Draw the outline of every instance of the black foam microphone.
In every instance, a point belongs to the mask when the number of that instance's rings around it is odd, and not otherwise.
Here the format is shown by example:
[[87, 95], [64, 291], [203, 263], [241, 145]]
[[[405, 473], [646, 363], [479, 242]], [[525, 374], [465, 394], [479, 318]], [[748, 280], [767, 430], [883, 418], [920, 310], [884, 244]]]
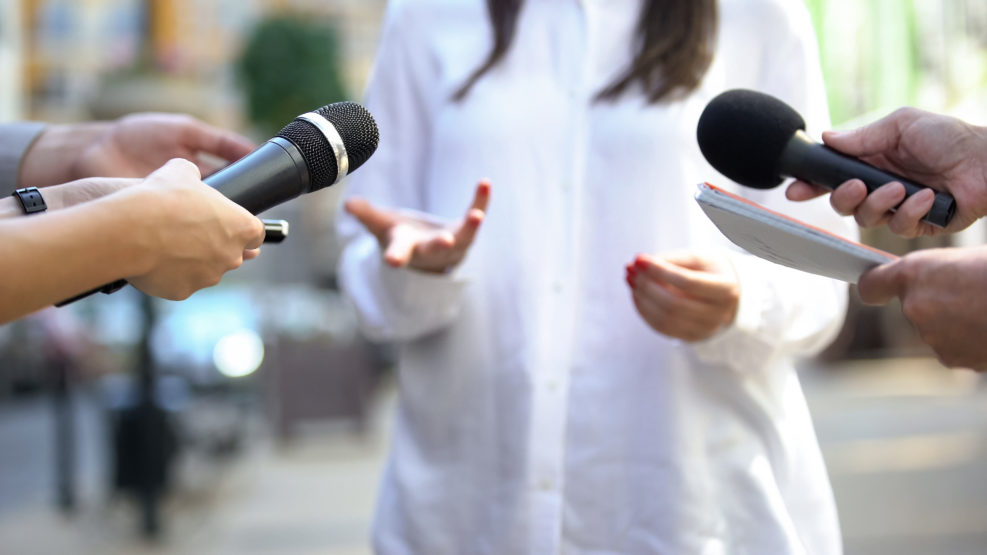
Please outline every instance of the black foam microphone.
[[[204, 182], [255, 215], [263, 211], [301, 195], [319, 190], [334, 184], [364, 164], [376, 150], [379, 140], [379, 131], [371, 114], [361, 105], [351, 102], [338, 102], [298, 116], [273, 138], [239, 160], [205, 178]], [[62, 306], [99, 292], [112, 293], [126, 285], [126, 280], [118, 280], [56, 304]], [[265, 228], [272, 229], [266, 221]]]
[[[793, 177], [831, 190], [850, 179], [861, 179], [870, 192], [891, 181], [901, 182], [906, 190], [906, 198], [928, 187], [911, 181], [893, 173], [885, 171], [812, 140], [805, 132], [805, 121], [795, 110], [777, 98], [753, 90], [735, 89], [720, 94], [707, 105], [698, 121], [697, 136], [700, 149], [709, 163], [722, 174], [744, 186], [765, 189], [776, 187], [787, 177]], [[955, 199], [947, 193], [936, 192], [933, 206], [923, 220], [939, 227], [946, 227], [956, 211]]]

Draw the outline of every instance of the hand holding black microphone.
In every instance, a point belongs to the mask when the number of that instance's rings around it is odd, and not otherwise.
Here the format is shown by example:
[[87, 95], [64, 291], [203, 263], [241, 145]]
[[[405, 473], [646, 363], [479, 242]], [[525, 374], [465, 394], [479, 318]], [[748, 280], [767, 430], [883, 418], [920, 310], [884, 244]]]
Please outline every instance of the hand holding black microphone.
[[[841, 132], [829, 131], [823, 133], [823, 140], [828, 146], [847, 154], [860, 157], [865, 161], [926, 183], [936, 189], [950, 192], [957, 200], [957, 215], [944, 231], [919, 220], [930, 208], [932, 197], [930, 193], [919, 194], [906, 198], [902, 185], [888, 183], [869, 195], [865, 187], [857, 180], [851, 180], [837, 188], [831, 195], [831, 204], [841, 215], [854, 215], [859, 225], [867, 227], [886, 224], [892, 232], [908, 237], [957, 231], [965, 228], [987, 213], [987, 129], [969, 124], [956, 118], [912, 108], [902, 108], [873, 123], [853, 130]], [[798, 201], [813, 198], [827, 192], [803, 182], [794, 182], [786, 191], [789, 199]], [[888, 211], [896, 205], [898, 210], [892, 214]]]
[[[744, 185], [761, 188], [778, 185], [783, 175], [800, 178], [786, 191], [790, 200], [808, 200], [835, 188], [830, 201], [839, 213], [853, 214], [861, 225], [875, 225], [887, 222], [892, 231], [909, 236], [941, 233], [963, 229], [987, 213], [987, 129], [967, 124], [957, 119], [905, 107], [870, 125], [850, 132], [823, 134], [827, 147], [807, 140], [801, 132], [801, 117], [781, 101], [755, 91], [726, 91], [711, 102], [701, 118], [698, 131], [699, 145], [710, 163], [723, 174]], [[981, 340], [987, 327], [984, 309], [987, 283], [987, 248], [920, 249], [863, 273], [858, 282], [859, 297], [867, 304], [884, 304], [899, 297], [905, 317], [946, 366], [987, 371], [987, 345]], [[938, 192], [875, 168], [871, 164], [899, 172], [956, 195]], [[830, 147], [863, 159], [849, 158]]]
[[[949, 225], [957, 208], [953, 196], [943, 192], [926, 193], [929, 187], [871, 165], [868, 161], [877, 164], [882, 160], [872, 156], [863, 160], [851, 157], [810, 139], [804, 132], [805, 124], [801, 116], [785, 103], [769, 95], [751, 90], [736, 89], [722, 93], [711, 101], [700, 118], [696, 135], [704, 156], [718, 171], [744, 186], [764, 189], [779, 186], [785, 177], [794, 177], [803, 182], [831, 190], [851, 180], [861, 182], [870, 193], [888, 183], [897, 182], [904, 187], [906, 198], [914, 197], [929, 204], [921, 216], [927, 230], [969, 225], [962, 221]], [[906, 206], [911, 212], [915, 202]], [[818, 190], [810, 196], [818, 196]]]

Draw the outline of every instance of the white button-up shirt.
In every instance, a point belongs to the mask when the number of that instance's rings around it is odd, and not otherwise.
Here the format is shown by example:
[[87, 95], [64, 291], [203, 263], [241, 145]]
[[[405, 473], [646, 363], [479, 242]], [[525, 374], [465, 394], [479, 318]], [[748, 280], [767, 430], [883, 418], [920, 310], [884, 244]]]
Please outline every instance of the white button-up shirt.
[[[649, 106], [638, 93], [610, 103], [593, 99], [628, 63], [641, 0], [526, 0], [513, 45], [504, 61], [481, 79], [463, 103], [450, 98], [491, 49], [490, 30], [484, 0], [401, 0], [389, 9], [367, 105], [378, 121], [382, 140], [376, 155], [350, 180], [350, 192], [384, 207], [407, 209], [455, 222], [465, 214], [478, 179], [488, 176], [494, 185], [489, 211], [466, 261], [443, 276], [385, 267], [377, 241], [349, 217], [340, 224], [348, 243], [340, 263], [341, 282], [371, 337], [398, 342], [400, 397], [394, 439], [377, 509], [374, 545], [383, 554], [720, 553], [838, 553], [841, 545], [832, 495], [792, 359], [819, 351], [838, 331], [846, 304], [846, 285], [757, 260], [727, 243], [691, 198], [699, 181], [708, 181], [848, 237], [854, 233], [823, 201], [786, 203], [782, 189], [755, 192], [730, 183], [705, 163], [694, 138], [698, 115], [713, 95], [735, 86], [758, 89], [782, 98], [802, 113], [816, 133], [828, 123], [813, 30], [800, 0], [723, 0], [716, 58], [701, 88], [684, 100]], [[742, 287], [736, 322], [706, 341], [690, 344], [657, 334], [635, 313], [623, 269], [636, 255], [685, 248], [713, 250], [731, 257]]]

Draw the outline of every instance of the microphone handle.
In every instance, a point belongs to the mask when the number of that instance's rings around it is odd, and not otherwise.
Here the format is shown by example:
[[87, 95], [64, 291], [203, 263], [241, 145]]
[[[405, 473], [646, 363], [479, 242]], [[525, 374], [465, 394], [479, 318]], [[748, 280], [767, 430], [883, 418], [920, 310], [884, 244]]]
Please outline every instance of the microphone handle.
[[[800, 130], [787, 144], [779, 160], [779, 174], [794, 177], [832, 190], [850, 179], [860, 179], [866, 185], [868, 192], [872, 192], [879, 187], [893, 181], [901, 182], [906, 191], [906, 199], [915, 193], [930, 187], [916, 183], [896, 174], [882, 170], [853, 157], [848, 156], [811, 139]], [[956, 207], [955, 199], [948, 193], [936, 191], [933, 206], [922, 220], [938, 227], [946, 227], [955, 213]]]
[[299, 150], [290, 142], [280, 137], [275, 137], [241, 159], [207, 177], [203, 181], [237, 204], [243, 207], [253, 214], [257, 214], [309, 191], [311, 182], [307, 166]]
[[[309, 191], [311, 182], [307, 166], [298, 149], [290, 142], [280, 137], [275, 137], [241, 159], [205, 178], [203, 182], [212, 187], [234, 202], [255, 215]], [[97, 293], [112, 294], [127, 285], [126, 280], [121, 279], [112, 283], [101, 286], [55, 304], [56, 307], [62, 307]], [[287, 234], [287, 227], [265, 221], [265, 229], [273, 232], [269, 242], [281, 242]]]

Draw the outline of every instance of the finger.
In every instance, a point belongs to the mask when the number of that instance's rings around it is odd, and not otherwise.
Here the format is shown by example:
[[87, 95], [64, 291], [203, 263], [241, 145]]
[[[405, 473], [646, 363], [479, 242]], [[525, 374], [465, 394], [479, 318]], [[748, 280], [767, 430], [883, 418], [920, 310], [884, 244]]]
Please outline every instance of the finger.
[[376, 209], [372, 204], [361, 198], [354, 197], [346, 201], [344, 205], [344, 210], [353, 216], [373, 234], [379, 238], [385, 237], [388, 232], [396, 223], [395, 217], [389, 212]]
[[197, 166], [193, 163], [187, 160], [179, 158], [175, 158], [170, 160], [149, 175], [147, 180], [156, 182], [161, 181], [171, 183], [177, 181], [201, 181], [201, 175]]
[[449, 260], [456, 244], [456, 239], [450, 230], [441, 230], [425, 241], [419, 241], [413, 254], [421, 258], [421, 260], [430, 266], [434, 265], [439, 266], [445, 265]]
[[638, 312], [652, 328], [666, 336], [674, 337], [686, 340], [695, 340], [701, 338], [703, 326], [691, 319], [682, 317], [681, 315], [669, 310], [655, 299], [638, 291], [634, 292], [633, 301]]
[[860, 179], [851, 179], [837, 187], [832, 193], [830, 197], [830, 204], [836, 212], [844, 216], [854, 215], [855, 212], [860, 205], [868, 197], [868, 192], [865, 184]]
[[465, 251], [471, 246], [482, 223], [485, 217], [484, 212], [478, 209], [471, 209], [464, 220], [454, 233], [453, 238], [453, 242], [457, 250]]
[[904, 200], [898, 207], [896, 213], [888, 220], [888, 227], [893, 233], [907, 237], [916, 237], [928, 229], [928, 224], [921, 219], [930, 211], [935, 200], [935, 192], [930, 189], [923, 189]]
[[[251, 216], [253, 219], [249, 232], [247, 243], [244, 248], [247, 250], [259, 249], [263, 242], [266, 235], [266, 228], [260, 218]], [[245, 209], [244, 210], [245, 214], [250, 214]]]
[[646, 255], [640, 255], [640, 257], [646, 259], [651, 259], [655, 261], [674, 265], [678, 267], [701, 272], [710, 272], [719, 267], [707, 257], [699, 254], [691, 250], [682, 250], [680, 251], [672, 251], [663, 253], [659, 256], [649, 257]]
[[255, 148], [255, 144], [249, 139], [241, 135], [219, 129], [198, 120], [193, 120], [184, 137], [187, 142], [187, 146], [194, 152], [201, 151], [228, 161], [235, 161], [249, 153]]
[[261, 249], [259, 248], [255, 248], [253, 249], [245, 249], [243, 252], [243, 259], [244, 261], [248, 260], [252, 260], [256, 258], [260, 255]]
[[871, 227], [883, 224], [890, 219], [892, 209], [898, 205], [904, 200], [906, 192], [903, 184], [893, 182], [881, 186], [866, 196], [854, 212], [854, 217], [858, 224], [864, 227]]
[[859, 296], [864, 303], [874, 305], [881, 305], [885, 304], [895, 297], [899, 297], [904, 289], [899, 260], [873, 268], [861, 276], [857, 284]]
[[[639, 274], [659, 283], [668, 284], [680, 290], [693, 297], [716, 302], [721, 302], [731, 297], [732, 283], [726, 280], [723, 276], [705, 271], [697, 271], [658, 259], [641, 255], [635, 260], [635, 266]], [[686, 258], [681, 258], [684, 264], [688, 263]]]
[[638, 276], [634, 290], [635, 294], [649, 300], [661, 309], [663, 313], [678, 320], [693, 322], [701, 326], [708, 326], [717, 321], [718, 305], [705, 302], [701, 300], [689, 298], [675, 293], [659, 283]]
[[387, 264], [395, 268], [407, 266], [410, 262], [416, 248], [419, 244], [419, 238], [401, 227], [398, 227], [393, 230], [384, 252], [384, 259]]
[[199, 170], [201, 175], [207, 177], [211, 175], [223, 167], [223, 164], [219, 164], [210, 161], [196, 155], [196, 159], [191, 161], [195, 163]]
[[786, 199], [798, 202], [812, 199], [821, 196], [830, 192], [828, 189], [812, 185], [806, 182], [800, 180], [796, 180], [790, 184], [786, 190]]
[[823, 133], [822, 137], [825, 144], [847, 154], [858, 157], [873, 155], [889, 151], [894, 148], [900, 138], [902, 128], [915, 119], [917, 112], [911, 109], [899, 109], [888, 116], [870, 124], [851, 131], [827, 131]]
[[484, 179], [479, 182], [474, 193], [474, 197], [468, 212], [478, 210], [484, 213], [487, 211], [491, 193], [491, 185], [489, 181]]

